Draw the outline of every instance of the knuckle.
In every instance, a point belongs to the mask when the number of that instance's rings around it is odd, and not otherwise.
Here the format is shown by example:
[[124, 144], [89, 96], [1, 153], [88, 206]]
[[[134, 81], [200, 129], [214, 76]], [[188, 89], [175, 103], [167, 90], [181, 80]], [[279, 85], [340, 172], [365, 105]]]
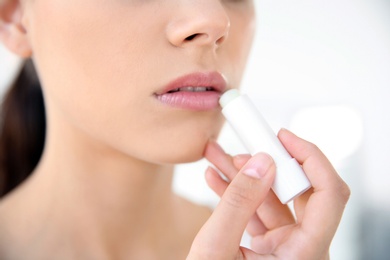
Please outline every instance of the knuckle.
[[308, 150], [310, 154], [316, 154], [322, 151], [320, 149], [316, 144], [310, 142], [308, 142], [307, 146], [307, 150]]
[[225, 202], [230, 206], [234, 208], [241, 208], [245, 205], [252, 204], [254, 200], [250, 193], [247, 189], [240, 187], [230, 187], [229, 192], [227, 192], [225, 198]]
[[344, 203], [345, 204], [347, 203], [350, 197], [351, 193], [351, 191], [348, 185], [347, 185], [344, 181], [341, 185], [339, 192], [340, 192], [340, 196], [342, 200]]
[[341, 205], [345, 206], [347, 203], [350, 197], [351, 193], [349, 186], [342, 180], [332, 189], [334, 194], [335, 194], [338, 201]]

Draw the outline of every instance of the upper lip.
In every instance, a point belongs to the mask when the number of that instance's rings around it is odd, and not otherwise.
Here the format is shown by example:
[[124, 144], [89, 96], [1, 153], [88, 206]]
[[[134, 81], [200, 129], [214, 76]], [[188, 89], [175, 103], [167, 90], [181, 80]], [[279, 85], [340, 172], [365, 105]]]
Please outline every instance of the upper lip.
[[215, 72], [198, 72], [189, 74], [179, 77], [175, 79], [169, 83], [159, 91], [154, 94], [158, 95], [167, 94], [165, 93], [173, 92], [178, 89], [188, 87], [204, 87], [209, 88], [214, 91], [222, 93], [224, 92], [227, 86], [227, 82], [222, 74], [214, 71]]

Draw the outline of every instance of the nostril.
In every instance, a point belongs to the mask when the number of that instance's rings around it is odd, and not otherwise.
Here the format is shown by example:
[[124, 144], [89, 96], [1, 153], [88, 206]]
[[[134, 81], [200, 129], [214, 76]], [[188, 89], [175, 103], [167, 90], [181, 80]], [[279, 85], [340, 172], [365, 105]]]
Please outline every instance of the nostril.
[[[211, 38], [208, 34], [202, 33], [195, 33], [189, 36], [184, 39], [184, 42], [188, 42], [195, 41], [198, 39], [198, 41], [200, 41], [204, 43], [210, 42], [211, 44], [212, 36]], [[227, 38], [227, 34], [223, 35], [217, 39], [216, 38], [214, 43], [218, 46], [222, 44], [226, 39]], [[201, 41], [202, 38], [205, 41]]]
[[219, 38], [216, 42], [217, 45], [221, 45], [225, 40], [227, 37], [225, 36], [223, 36]]
[[185, 41], [190, 41], [197, 37], [198, 35], [199, 34], [195, 34], [191, 35], [185, 38]]

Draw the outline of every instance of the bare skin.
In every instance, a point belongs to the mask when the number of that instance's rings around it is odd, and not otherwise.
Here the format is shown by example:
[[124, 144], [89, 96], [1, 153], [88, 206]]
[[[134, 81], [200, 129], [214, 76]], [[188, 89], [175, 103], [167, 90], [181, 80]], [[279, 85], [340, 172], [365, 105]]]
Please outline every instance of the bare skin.
[[[162, 197], [159, 187], [159, 194], [145, 196], [140, 199], [128, 199], [126, 211], [117, 204], [106, 201], [97, 203], [95, 198], [87, 198], [87, 194], [79, 197], [74, 193], [75, 197], [84, 199], [78, 201], [78, 205], [74, 205], [73, 197], [62, 197], [64, 191], [52, 192], [53, 196], [40, 196], [41, 192], [34, 190], [37, 185], [32, 183], [36, 181], [32, 179], [21, 188], [21, 189], [2, 201], [0, 212], [0, 244], [3, 259], [52, 259], [54, 255], [58, 259], [184, 259], [188, 253], [194, 237], [211, 213], [209, 209], [195, 205], [173, 194]], [[85, 206], [81, 211], [78, 206]], [[95, 208], [90, 207], [91, 203]], [[27, 220], [25, 216], [29, 216]]]
[[[316, 260], [326, 258], [330, 242], [336, 229], [348, 196], [347, 187], [337, 175], [324, 156], [307, 143], [291, 136], [281, 139], [290, 152], [307, 168], [314, 190], [297, 201], [298, 221], [293, 220], [289, 211], [275, 200], [267, 198], [274, 174], [274, 164], [263, 155], [251, 157], [229, 157], [209, 140], [216, 139], [223, 122], [219, 107], [198, 111], [173, 108], [159, 101], [155, 96], [172, 80], [191, 73], [218, 73], [226, 82], [226, 89], [239, 87], [254, 33], [254, 0], [131, 0], [127, 1], [83, 0], [0, 0], [0, 39], [5, 46], [19, 56], [33, 59], [41, 81], [44, 95], [47, 120], [47, 133], [44, 152], [41, 161], [28, 180], [0, 201], [0, 258], [11, 259], [114, 259], [185, 259], [218, 259], [253, 258], [266, 254], [282, 258], [289, 253], [299, 259], [307, 255]], [[226, 183], [211, 170], [206, 173], [209, 185], [223, 198], [213, 214], [206, 208], [186, 201], [173, 194], [171, 187], [174, 164], [195, 161], [204, 156], [217, 166], [232, 182]], [[288, 243], [274, 237], [263, 239], [262, 235], [279, 230], [297, 230], [302, 236], [300, 241], [291, 236]], [[254, 252], [239, 247], [239, 239], [246, 226], [254, 236]], [[316, 204], [321, 209], [330, 201], [341, 201], [334, 207], [326, 208], [328, 218], [315, 221]], [[318, 233], [300, 232], [297, 224], [308, 223], [307, 232], [311, 223], [329, 228]], [[249, 162], [262, 177], [252, 179], [245, 175], [245, 168]], [[316, 246], [302, 248], [293, 241], [308, 242], [312, 236], [318, 237]], [[266, 219], [279, 219], [278, 223], [270, 224]], [[330, 180], [321, 184], [318, 179]], [[238, 198], [244, 199], [238, 206]], [[265, 213], [257, 214], [257, 209]], [[279, 233], [285, 235], [295, 232]]]
[[240, 82], [253, 36], [254, 12], [253, 1], [210, 0], [192, 1], [183, 0], [123, 1], [88, 0], [84, 1], [20, 0], [0, 0], [0, 40], [10, 50], [21, 57], [33, 59], [42, 84], [47, 116], [47, 134], [43, 158], [29, 180], [0, 202], [0, 251], [3, 258], [18, 259], [60, 259], [84, 258], [89, 259], [184, 259], [197, 232], [210, 214], [210, 210], [181, 199], [171, 192], [173, 164], [194, 161], [201, 158], [208, 140], [216, 138], [223, 122], [219, 109], [211, 109], [203, 112], [171, 108], [157, 101], [154, 94], [177, 77], [191, 73], [217, 72], [224, 76], [228, 88], [236, 87]]
[[[270, 190], [275, 174], [275, 165], [270, 155], [259, 153], [252, 157], [248, 155], [243, 155], [232, 157], [224, 153], [215, 143], [210, 143], [204, 155], [232, 181], [228, 184], [214, 169], [209, 168], [206, 175], [210, 187], [221, 196], [221, 201], [195, 239], [187, 259], [320, 259], [329, 259], [329, 248], [350, 195], [350, 190], [334, 169], [321, 151], [314, 145], [298, 137], [286, 130], [280, 130], [278, 137], [289, 152], [302, 166], [312, 184], [312, 189], [294, 200], [295, 219], [287, 205], [282, 205]], [[240, 246], [239, 242], [245, 227], [252, 237], [252, 250]]]

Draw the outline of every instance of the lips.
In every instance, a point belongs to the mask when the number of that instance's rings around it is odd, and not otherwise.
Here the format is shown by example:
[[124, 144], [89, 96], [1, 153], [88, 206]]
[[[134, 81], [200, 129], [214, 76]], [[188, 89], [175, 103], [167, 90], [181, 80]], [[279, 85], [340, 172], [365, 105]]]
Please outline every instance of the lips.
[[214, 91], [214, 88], [212, 87], [193, 87], [189, 86], [187, 87], [183, 87], [174, 89], [167, 92], [168, 93], [173, 93], [182, 91], [187, 92], [201, 92], [210, 91]]
[[166, 105], [177, 108], [191, 110], [201, 110], [199, 111], [215, 109], [219, 107], [218, 102], [220, 96], [226, 89], [227, 83], [223, 76], [217, 72], [211, 72], [207, 73], [193, 73], [178, 78], [174, 80], [162, 89], [162, 90], [155, 93], [156, 98], [161, 102]]

